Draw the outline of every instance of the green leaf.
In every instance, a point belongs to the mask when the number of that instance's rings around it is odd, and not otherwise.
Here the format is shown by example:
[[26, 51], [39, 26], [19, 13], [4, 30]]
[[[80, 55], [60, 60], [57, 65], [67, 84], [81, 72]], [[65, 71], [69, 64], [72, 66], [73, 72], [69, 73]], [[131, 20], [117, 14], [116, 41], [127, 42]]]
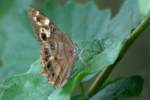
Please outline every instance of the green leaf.
[[139, 96], [142, 90], [144, 79], [139, 76], [133, 76], [131, 77], [119, 80], [110, 84], [104, 88], [91, 98], [90, 100], [122, 100], [126, 99], [130, 97]]
[[0, 100], [1, 100], [3, 93], [7, 87], [2, 84], [0, 84]]
[[[123, 6], [118, 14], [113, 18], [111, 18], [110, 10], [105, 10], [101, 11], [96, 7], [95, 3], [91, 2], [81, 5], [74, 2], [63, 5], [50, 1], [45, 3], [44, 2], [34, 2], [34, 6], [38, 8], [45, 14], [59, 27], [62, 32], [66, 32], [71, 38], [76, 45], [77, 49], [78, 56], [77, 60], [74, 65], [70, 78], [63, 86], [56, 90], [50, 93], [52, 90], [43, 76], [40, 74], [40, 69], [36, 67], [41, 65], [37, 61], [26, 74], [9, 77], [3, 84], [10, 87], [10, 88], [5, 89], [1, 96], [2, 100], [14, 100], [23, 98], [28, 97], [27, 99], [36, 99], [41, 98], [39, 100], [45, 99], [54, 100], [69, 100], [71, 96], [73, 90], [83, 78], [88, 77], [88, 75], [101, 71], [105, 68], [109, 66], [114, 64], [123, 52], [122, 51], [126, 50], [130, 45], [125, 46], [127, 41], [133, 41], [148, 25], [148, 21], [149, 16], [150, 6], [145, 6], [147, 7], [141, 9], [141, 5], [149, 1], [147, 0], [142, 1], [138, 0], [126, 0]], [[15, 74], [19, 72], [15, 70], [23, 71], [27, 69], [26, 65], [33, 61], [39, 54], [37, 53], [38, 49], [37, 44], [33, 36], [31, 25], [27, 16], [27, 9], [31, 3], [30, 0], [28, 0], [25, 2], [18, 0], [16, 0], [13, 6], [10, 10], [8, 14], [5, 15], [1, 21], [0, 25], [3, 26], [0, 29], [1, 30], [7, 33], [7, 40], [5, 49], [3, 53], [2, 58], [3, 62], [6, 67], [0, 70], [0, 77], [5, 76], [4, 72], [8, 73], [12, 72], [11, 70], [15, 71]], [[132, 31], [137, 29], [143, 29], [139, 31], [139, 33]], [[145, 20], [144, 26], [138, 26]], [[48, 99], [48, 93], [51, 94]], [[8, 22], [10, 27], [3, 27], [8, 26]], [[30, 84], [26, 86], [27, 82]], [[35, 95], [29, 95], [33, 93]]]
[[[116, 55], [116, 59], [113, 64], [110, 64], [110, 67], [108, 67], [105, 69], [104, 76], [100, 74], [99, 75], [101, 79], [96, 79], [101, 81], [97, 82], [98, 83], [100, 83], [102, 85], [103, 83], [106, 79], [110, 73], [111, 71], [118, 62], [123, 56], [125, 52], [136, 39], [150, 24], [150, 6], [146, 6], [145, 10], [142, 11], [140, 5], [144, 5], [145, 2], [146, 4], [146, 1], [141, 2], [137, 1], [131, 0], [133, 1], [127, 0], [121, 8], [119, 12], [112, 20], [110, 25], [111, 25], [110, 29], [108, 26], [108, 31], [112, 32], [113, 33], [109, 34], [111, 36], [109, 44], [110, 43], [114, 43], [111, 45], [115, 45], [120, 48], [115, 52], [119, 54]], [[99, 89], [100, 85], [98, 84], [95, 84], [95, 86], [90, 88], [89, 92], [88, 90], [88, 95], [93, 95]], [[143, 13], [141, 12], [145, 12], [146, 9], [147, 11], [147, 13]], [[98, 58], [94, 60], [98, 60]], [[116, 43], [117, 43], [119, 44], [115, 44]], [[143, 3], [141, 4], [139, 3]]]
[[[36, 70], [32, 70], [32, 71], [30, 70], [26, 73], [13, 76], [6, 79], [3, 84], [5, 84], [5, 88], [2, 88], [3, 90], [0, 91], [0, 97], [1, 95], [0, 99], [1, 98], [0, 100], [47, 100], [47, 99], [49, 95], [52, 91], [53, 90], [51, 86], [50, 86], [45, 78], [41, 74], [39, 71], [37, 73], [37, 70], [41, 70], [39, 69], [42, 67], [40, 67], [38, 62], [40, 61], [36, 61], [31, 67], [31, 69], [33, 69], [33, 65], [34, 66]], [[1, 89], [1, 86], [0, 88]]]

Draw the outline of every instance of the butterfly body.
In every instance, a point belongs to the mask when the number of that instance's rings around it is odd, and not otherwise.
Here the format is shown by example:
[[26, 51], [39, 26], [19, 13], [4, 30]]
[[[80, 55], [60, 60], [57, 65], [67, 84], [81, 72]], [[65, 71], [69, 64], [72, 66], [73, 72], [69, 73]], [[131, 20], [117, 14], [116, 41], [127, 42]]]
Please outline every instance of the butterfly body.
[[37, 37], [40, 43], [41, 47], [40, 51], [42, 70], [43, 68], [43, 73], [47, 78], [49, 83], [53, 85], [56, 88], [60, 87], [69, 76], [75, 59], [76, 54], [75, 52], [75, 48], [73, 43], [68, 36], [64, 33], [59, 31], [59, 29], [55, 27], [53, 23], [43, 14], [39, 11], [34, 8], [31, 8], [29, 11], [29, 15], [31, 16], [34, 30]]

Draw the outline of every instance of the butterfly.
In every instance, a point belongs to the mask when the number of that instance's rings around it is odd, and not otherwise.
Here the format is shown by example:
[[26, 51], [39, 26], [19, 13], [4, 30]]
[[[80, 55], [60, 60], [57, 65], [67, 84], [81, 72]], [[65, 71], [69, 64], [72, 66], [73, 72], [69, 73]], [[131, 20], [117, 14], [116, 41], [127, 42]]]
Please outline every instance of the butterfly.
[[67, 34], [62, 32], [52, 23], [48, 17], [35, 8], [31, 7], [28, 13], [32, 20], [32, 24], [34, 32], [36, 35], [41, 47], [40, 50], [40, 55], [42, 70], [43, 74], [45, 75], [48, 80], [49, 83], [55, 88], [61, 87], [65, 80], [67, 80], [70, 75], [71, 70], [74, 62], [75, 62], [76, 54], [75, 46], [71, 39], [67, 36]]

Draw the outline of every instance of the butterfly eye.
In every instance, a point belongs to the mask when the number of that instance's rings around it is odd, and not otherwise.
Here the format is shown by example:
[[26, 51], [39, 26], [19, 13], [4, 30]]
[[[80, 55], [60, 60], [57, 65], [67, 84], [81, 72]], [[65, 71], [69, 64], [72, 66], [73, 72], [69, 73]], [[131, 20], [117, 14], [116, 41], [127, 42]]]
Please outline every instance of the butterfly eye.
[[47, 39], [47, 35], [45, 33], [41, 33], [40, 35], [40, 39], [46, 41]]

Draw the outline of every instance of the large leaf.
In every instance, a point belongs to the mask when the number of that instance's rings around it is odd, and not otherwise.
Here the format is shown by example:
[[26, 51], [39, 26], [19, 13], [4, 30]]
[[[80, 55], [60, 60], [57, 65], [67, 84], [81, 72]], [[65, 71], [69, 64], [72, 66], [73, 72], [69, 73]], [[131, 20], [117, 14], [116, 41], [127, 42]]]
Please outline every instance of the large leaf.
[[[108, 10], [102, 11], [96, 8], [96, 5], [92, 2], [86, 3], [88, 4], [80, 5], [75, 3], [71, 3], [61, 6], [56, 3], [52, 2], [47, 2], [42, 4], [34, 3], [34, 6], [36, 6], [53, 20], [55, 24], [59, 27], [61, 31], [68, 33], [76, 45], [78, 53], [78, 58], [73, 68], [73, 71], [69, 80], [65, 84], [65, 85], [58, 89], [52, 92], [49, 97], [49, 100], [69, 100], [71, 93], [75, 87], [83, 78], [92, 73], [95, 73], [115, 63], [115, 62], [120, 55], [120, 53], [125, 45], [126, 41], [131, 41], [134, 37], [139, 35], [135, 33], [133, 35], [132, 30], [135, 29], [144, 20], [149, 16], [150, 7], [148, 4], [143, 8], [144, 3], [149, 0], [142, 0], [144, 1], [136, 0], [127, 0], [124, 4], [117, 16], [111, 19], [111, 15]], [[35, 41], [31, 35], [31, 27], [28, 21], [26, 16], [25, 11], [30, 3], [30, 1], [26, 1], [27, 3], [21, 5], [22, 1], [16, 0], [16, 4], [10, 11], [6, 17], [2, 20], [3, 26], [7, 23], [13, 20], [14, 23], [10, 23], [10, 28], [2, 28], [5, 32], [10, 34], [7, 36], [12, 36], [12, 38], [8, 38], [7, 47], [4, 53], [3, 53], [8, 60], [7, 61], [8, 63], [4, 62], [7, 66], [10, 65], [7, 69], [10, 68], [23, 68], [19, 66], [25, 66], [28, 62], [32, 61], [35, 56], [34, 49], [37, 49]], [[38, 86], [34, 80], [40, 80], [39, 83], [48, 86], [45, 80], [39, 73], [40, 69], [33, 69], [39, 67], [39, 63], [37, 62], [32, 66], [35, 66], [31, 69], [30, 73], [26, 73], [22, 75], [13, 76], [6, 80], [3, 84], [9, 87], [4, 90], [1, 96], [2, 100], [6, 98], [9, 100], [7, 96], [11, 95], [11, 100], [17, 98], [23, 98], [22, 95], [27, 96], [29, 98], [33, 98], [41, 93], [41, 91], [46, 91], [46, 93], [41, 95], [45, 98], [48, 97], [47, 93], [52, 89], [46, 89], [39, 85], [40, 91], [37, 92]], [[32, 92], [35, 93], [35, 89], [37, 94], [33, 95], [29, 95], [23, 91], [19, 90], [28, 90], [32, 89]], [[31, 87], [25, 86], [26, 81], [28, 84], [28, 82], [33, 85]], [[25, 60], [18, 58], [16, 58], [21, 55]], [[15, 32], [16, 35], [14, 36], [11, 31]], [[14, 48], [15, 44], [17, 48]], [[20, 45], [18, 49], [17, 50], [18, 45]], [[31, 50], [28, 53], [27, 50]], [[14, 95], [12, 91], [15, 91]], [[22, 5], [21, 9], [17, 9], [21, 7]], [[33, 45], [30, 44], [33, 43]], [[18, 50], [18, 52], [15, 51]]]
[[[1, 100], [45, 100], [47, 99], [49, 94], [52, 90], [52, 86], [51, 88], [50, 86], [45, 78], [41, 75], [40, 70], [41, 67], [40, 67], [38, 62], [39, 62], [39, 59], [37, 63], [36, 61], [35, 64], [32, 65], [30, 70], [26, 73], [19, 75], [14, 76], [7, 78], [3, 84], [5, 84], [6, 85], [2, 87], [0, 84], [0, 88], [1, 90], [0, 95]], [[34, 71], [33, 69], [34, 66]]]
[[90, 98], [88, 97], [84, 94], [77, 95], [72, 97], [71, 100], [126, 100], [127, 98], [139, 96], [142, 90], [143, 86], [143, 82], [144, 82], [143, 78], [142, 78], [139, 76], [133, 76], [123, 79], [119, 79], [118, 81], [118, 79], [110, 83], [100, 91], [92, 97]]
[[125, 100], [125, 99], [130, 97], [139, 96], [142, 90], [143, 83], [143, 79], [139, 76], [134, 76], [120, 80], [117, 81], [107, 86], [91, 98], [91, 100]]

